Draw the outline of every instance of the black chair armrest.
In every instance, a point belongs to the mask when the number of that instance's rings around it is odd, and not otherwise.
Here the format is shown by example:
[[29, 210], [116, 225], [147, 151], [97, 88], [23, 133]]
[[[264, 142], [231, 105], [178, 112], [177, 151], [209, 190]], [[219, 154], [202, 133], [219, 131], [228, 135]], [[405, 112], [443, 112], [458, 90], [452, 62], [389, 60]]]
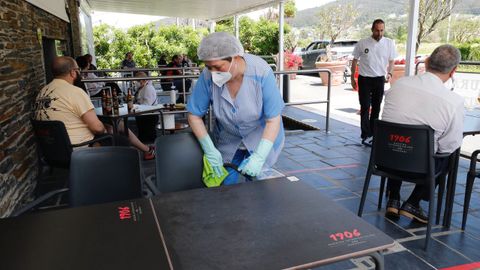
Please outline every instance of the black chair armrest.
[[109, 134], [107, 134], [103, 136], [103, 137], [95, 139], [90, 140], [82, 143], [76, 144], [72, 144], [72, 147], [78, 147], [92, 144], [93, 143], [105, 140], [111, 140], [112, 144], [113, 144], [113, 136]]
[[31, 202], [19, 209], [13, 212], [10, 216], [11, 217], [16, 217], [25, 213], [33, 209], [42, 203], [55, 196], [69, 191], [69, 189], [67, 188], [61, 188], [63, 189], [54, 190], [47, 193], [39, 197], [35, 200]]

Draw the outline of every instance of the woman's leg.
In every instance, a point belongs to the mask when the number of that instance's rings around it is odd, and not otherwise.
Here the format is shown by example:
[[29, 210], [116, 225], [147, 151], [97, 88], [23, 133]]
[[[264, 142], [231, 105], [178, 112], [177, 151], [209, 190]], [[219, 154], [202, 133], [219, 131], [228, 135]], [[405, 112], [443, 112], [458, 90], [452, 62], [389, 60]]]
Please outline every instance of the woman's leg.
[[[128, 138], [130, 142], [133, 146], [137, 148], [143, 152], [147, 152], [151, 149], [148, 146], [142, 143], [130, 129], [128, 129]], [[123, 132], [124, 130], [124, 125], [122, 120], [119, 124], [119, 132]], [[110, 133], [110, 130], [109, 131]]]

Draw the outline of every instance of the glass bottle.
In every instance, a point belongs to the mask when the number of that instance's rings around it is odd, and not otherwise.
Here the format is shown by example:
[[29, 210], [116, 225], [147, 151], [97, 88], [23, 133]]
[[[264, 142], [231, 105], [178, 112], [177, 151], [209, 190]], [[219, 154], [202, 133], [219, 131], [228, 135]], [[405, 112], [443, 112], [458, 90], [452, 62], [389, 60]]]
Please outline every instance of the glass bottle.
[[132, 89], [130, 88], [128, 88], [127, 93], [127, 108], [129, 113], [132, 112], [133, 108], [133, 100]]
[[107, 91], [106, 98], [105, 107], [106, 115], [112, 115], [112, 102], [113, 104], [112, 100], [111, 91]]
[[119, 102], [118, 97], [116, 91], [117, 90], [113, 90], [113, 114], [115, 115], [119, 115]]
[[105, 90], [102, 90], [102, 97], [101, 102], [102, 108], [102, 112], [105, 116], [107, 113], [106, 107], [107, 103], [107, 98]]

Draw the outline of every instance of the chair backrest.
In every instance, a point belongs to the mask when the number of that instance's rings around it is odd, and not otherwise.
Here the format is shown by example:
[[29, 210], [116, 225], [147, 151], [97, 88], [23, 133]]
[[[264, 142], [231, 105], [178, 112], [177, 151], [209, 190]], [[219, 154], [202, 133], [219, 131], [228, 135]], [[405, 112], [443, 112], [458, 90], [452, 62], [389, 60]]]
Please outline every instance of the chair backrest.
[[137, 150], [129, 147], [117, 147], [100, 147], [84, 148], [76, 150], [72, 153], [69, 184], [70, 189], [69, 198], [69, 202], [71, 207], [139, 198], [142, 196], [141, 187], [141, 178], [139, 154]]
[[71, 143], [67, 132], [64, 123], [60, 121], [31, 120], [35, 136], [39, 150], [45, 161], [49, 165], [55, 167], [67, 168], [69, 167], [72, 150]]
[[420, 174], [430, 174], [433, 165], [434, 145], [433, 129], [426, 125], [410, 125], [394, 123], [378, 120], [375, 121], [374, 138], [371, 155], [371, 158], [374, 165], [382, 170], [388, 170], [398, 172], [404, 172]]
[[194, 134], [192, 133], [178, 133], [170, 135], [157, 137], [155, 142], [156, 148], [156, 185], [159, 191], [164, 193], [205, 187], [202, 181], [203, 159], [203, 152]]

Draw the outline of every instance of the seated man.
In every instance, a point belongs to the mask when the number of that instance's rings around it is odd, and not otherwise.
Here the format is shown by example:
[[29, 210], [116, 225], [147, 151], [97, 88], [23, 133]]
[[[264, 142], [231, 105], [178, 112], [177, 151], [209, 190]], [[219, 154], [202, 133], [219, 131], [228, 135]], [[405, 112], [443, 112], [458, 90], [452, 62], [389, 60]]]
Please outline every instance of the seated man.
[[[176, 55], [172, 57], [172, 62], [167, 65], [167, 67], [171, 68], [172, 67], [177, 67], [180, 69], [172, 70], [168, 70], [166, 73], [167, 76], [172, 76], [183, 75], [182, 68], [181, 70], [182, 64], [182, 58], [180, 55]], [[177, 101], [179, 103], [183, 103], [183, 95], [180, 94], [184, 91], [183, 84], [183, 79], [167, 79], [164, 81], [168, 81], [173, 82], [173, 84], [180, 95]], [[191, 84], [191, 79], [185, 79], [185, 92], [189, 92], [189, 91]], [[166, 91], [170, 90], [167, 87]]]
[[[434, 145], [436, 153], [451, 153], [461, 146], [463, 137], [463, 131], [464, 103], [462, 97], [446, 88], [444, 83], [450, 79], [455, 73], [461, 57], [458, 49], [450, 45], [443, 45], [436, 48], [431, 55], [425, 62], [427, 72], [421, 75], [400, 78], [385, 95], [385, 105], [383, 109], [382, 120], [396, 123], [417, 125], [421, 124], [430, 126], [434, 131]], [[386, 214], [395, 216], [402, 215], [423, 223], [428, 223], [428, 218], [419, 205], [420, 201], [429, 199], [429, 188], [425, 185], [416, 185], [409, 198], [400, 206], [400, 194], [401, 180], [389, 179], [388, 183], [389, 197]], [[448, 163], [448, 158], [435, 160], [436, 172], [446, 171]]]
[[[73, 85], [74, 81], [80, 77], [79, 68], [74, 59], [70, 57], [62, 56], [54, 59], [52, 66], [52, 73], [55, 79], [43, 88], [39, 93], [36, 99], [36, 105], [35, 118], [38, 120], [55, 120], [62, 121], [65, 125], [67, 132], [72, 144], [78, 144], [101, 136], [108, 131], [103, 123], [99, 120], [94, 110], [94, 107], [87, 94], [79, 88]], [[155, 158], [155, 153], [153, 148], [141, 143], [133, 133], [129, 131], [128, 141], [134, 146], [144, 153], [144, 159], [149, 160]], [[109, 128], [111, 133], [111, 126]]]

